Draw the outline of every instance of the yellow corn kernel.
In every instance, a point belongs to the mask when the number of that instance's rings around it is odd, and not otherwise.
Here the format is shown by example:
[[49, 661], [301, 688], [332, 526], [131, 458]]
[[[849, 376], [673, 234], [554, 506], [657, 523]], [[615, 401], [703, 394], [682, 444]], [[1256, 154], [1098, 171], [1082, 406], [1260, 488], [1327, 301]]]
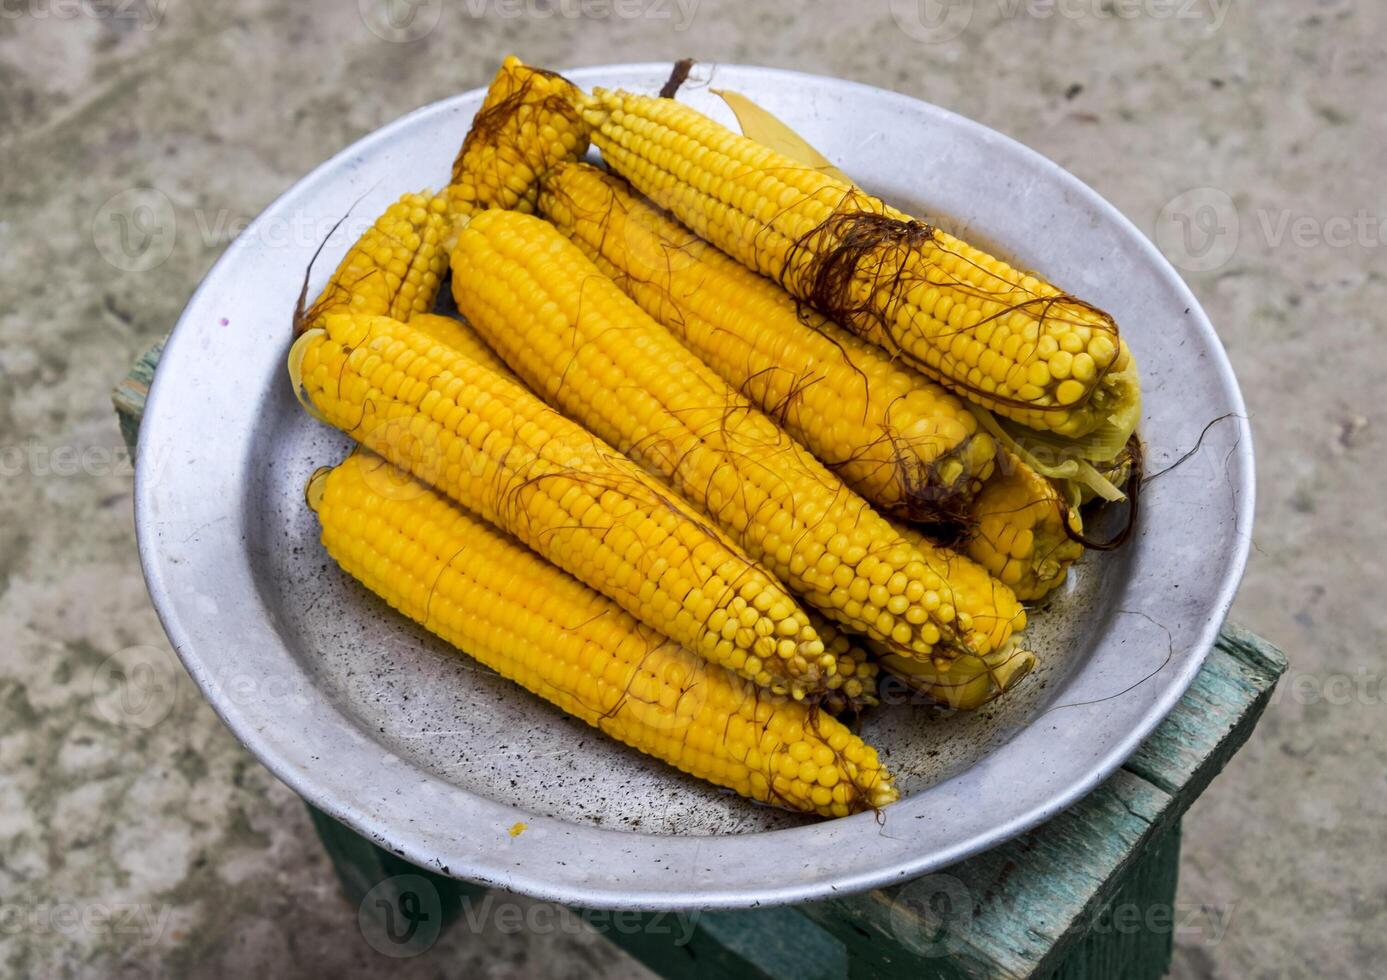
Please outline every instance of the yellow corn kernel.
[[878, 507], [904, 518], [928, 522], [954, 518], [992, 470], [993, 439], [979, 428], [976, 418], [956, 397], [819, 315], [798, 310], [796, 301], [771, 281], [748, 270], [639, 199], [620, 178], [584, 163], [558, 165], [542, 183], [539, 209], [654, 319], [658, 320], [734, 388], [774, 419], [847, 483]]
[[[644, 312], [551, 225], [528, 215], [496, 210], [479, 213], [462, 230], [453, 258], [453, 291], [458, 307], [485, 340], [538, 394], [655, 473], [725, 530], [751, 555], [824, 614], [909, 656], [930, 657], [936, 650], [984, 653], [1001, 645], [1025, 618], [1008, 589], [979, 573], [953, 579], [954, 568], [967, 561], [924, 542], [918, 548], [903, 540], [881, 516]], [[948, 598], [917, 621], [891, 610], [891, 601], [912, 585]], [[885, 602], [874, 602], [873, 585], [883, 585]], [[833, 656], [823, 652], [823, 667], [832, 666]]]
[[318, 299], [306, 310], [301, 308], [295, 312], [295, 335], [322, 326], [327, 316], [338, 313], [389, 316], [401, 321], [432, 310], [449, 260], [443, 242], [447, 228], [446, 208], [443, 199], [426, 192], [405, 194], [384, 212], [346, 254]]
[[[821, 692], [835, 663], [822, 664], [823, 646], [803, 612], [781, 584], [693, 512], [686, 503], [609, 446], [555, 412], [517, 384], [489, 370], [422, 330], [386, 317], [332, 315], [322, 330], [305, 333], [290, 352], [291, 376], [316, 413], [369, 448], [516, 537], [645, 622], [713, 662], [737, 670], [760, 685], [801, 695]], [[713, 627], [715, 613], [752, 627], [729, 637]]]
[[[614, 604], [456, 504], [369, 453], [357, 453], [318, 478], [313, 493], [325, 548], [343, 569], [402, 613], [504, 676], [610, 736], [688, 773], [764, 803], [831, 817], [882, 807], [897, 799], [891, 776], [868, 746], [839, 723], [791, 699], [766, 694], [729, 671], [706, 662], [642, 624]], [[845, 787], [826, 798], [816, 787]]]
[[[1116, 324], [1106, 313], [945, 233], [913, 219], [841, 179], [785, 157], [671, 99], [598, 89], [576, 100], [606, 163], [688, 228], [749, 267], [780, 282], [797, 299], [818, 304], [842, 324], [968, 398], [1021, 423], [1078, 438], [1123, 413], [1140, 395], [1135, 369], [1122, 370]], [[1061, 372], [1049, 365], [1061, 350], [1092, 359], [1093, 369], [1086, 378], [1076, 355]]]
[[1075, 533], [1083, 532], [1080, 513], [1066, 504], [1052, 483], [1004, 448], [999, 452], [997, 469], [973, 502], [968, 519], [970, 530], [964, 546], [965, 553], [1006, 584], [1024, 601], [1038, 600], [1064, 582], [1068, 567], [1083, 555], [1083, 545], [1066, 532], [1066, 522]]

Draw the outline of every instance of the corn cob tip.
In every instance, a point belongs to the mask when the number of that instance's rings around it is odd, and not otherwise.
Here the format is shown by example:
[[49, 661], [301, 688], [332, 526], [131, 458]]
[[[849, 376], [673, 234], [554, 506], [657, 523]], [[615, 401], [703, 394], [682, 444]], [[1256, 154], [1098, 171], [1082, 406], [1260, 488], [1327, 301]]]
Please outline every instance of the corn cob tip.
[[1034, 669], [1038, 662], [1036, 655], [1031, 650], [1021, 649], [1012, 654], [1000, 665], [995, 670], [995, 675], [999, 690], [998, 694], [1004, 693], [1015, 686]]
[[449, 216], [454, 219], [445, 243], [451, 251], [460, 230], [457, 218], [489, 208], [534, 212], [540, 178], [558, 163], [583, 157], [590, 137], [574, 102], [579, 90], [558, 73], [528, 66], [512, 55], [506, 57], [491, 83], [453, 164], [451, 181], [443, 196]]
[[320, 326], [298, 334], [291, 347], [286, 360], [286, 365], [294, 396], [306, 413], [312, 418], [324, 424], [331, 424], [312, 402], [306, 392], [303, 382], [303, 362], [306, 353], [325, 332]]
[[386, 209], [348, 250], [321, 293], [311, 306], [306, 306], [308, 283], [314, 265], [333, 233], [351, 213], [344, 214], [318, 246], [308, 264], [292, 318], [292, 334], [296, 337], [323, 325], [329, 315], [346, 312], [391, 316], [402, 321], [433, 308], [448, 256], [442, 246], [447, 230], [446, 200], [428, 189], [403, 195]]
[[902, 657], [879, 648], [875, 651], [884, 670], [909, 688], [938, 706], [959, 710], [977, 709], [1013, 689], [1039, 663], [1034, 653], [1022, 647], [1013, 639], [1002, 648], [986, 656], [966, 655], [950, 660], [937, 659], [925, 661]]
[[1063, 583], [1069, 567], [1083, 555], [1082, 520], [1077, 510], [1066, 503], [1053, 483], [1007, 449], [999, 449], [996, 471], [973, 502], [970, 532], [964, 547], [968, 556], [1013, 590], [1018, 600], [1037, 601]]
[[877, 704], [877, 679], [880, 669], [877, 663], [871, 659], [870, 652], [861, 640], [820, 614], [813, 613], [811, 619], [827, 647], [836, 660], [836, 669], [828, 681], [828, 691], [819, 698], [819, 708], [835, 715], [859, 711]]
[[900, 799], [900, 794], [890, 777], [876, 781], [866, 788], [866, 795], [869, 805], [874, 809], [880, 809]]

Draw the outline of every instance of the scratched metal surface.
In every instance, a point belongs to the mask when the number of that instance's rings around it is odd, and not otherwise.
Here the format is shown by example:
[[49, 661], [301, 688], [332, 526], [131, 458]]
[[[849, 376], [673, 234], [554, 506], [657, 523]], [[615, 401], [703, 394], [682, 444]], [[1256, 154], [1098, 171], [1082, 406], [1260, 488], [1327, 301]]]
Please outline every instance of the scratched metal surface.
[[[1246, 555], [1252, 510], [1250, 439], [1242, 420], [1212, 430], [1190, 462], [1148, 487], [1142, 533], [1117, 555], [1085, 557], [1064, 594], [1033, 616], [1029, 637], [1043, 665], [1011, 696], [979, 713], [942, 718], [910, 705], [888, 705], [863, 719], [862, 732], [883, 750], [906, 798], [883, 813], [819, 823], [750, 804], [623, 748], [468, 660], [399, 618], [336, 569], [321, 550], [301, 489], [313, 468], [340, 460], [349, 443], [308, 419], [293, 401], [283, 372], [287, 317], [313, 246], [261, 232], [291, 220], [325, 227], [354, 205], [353, 216], [329, 241], [311, 284], [317, 288], [364, 225], [402, 191], [441, 183], [481, 93], [469, 93], [412, 114], [335, 157], [276, 202], [228, 251], [190, 303], [162, 358], [141, 434], [136, 516], [150, 593], [187, 668], [231, 728], [273, 771], [316, 805], [421, 864], [541, 896], [589, 905], [668, 907], [795, 901], [878, 884], [945, 865], [1033, 826], [1099, 783], [1173, 705], [1199, 667], [1231, 600]], [[713, 84], [740, 90], [779, 114], [870, 189], [1049, 276], [1115, 313], [1142, 367], [1150, 467], [1155, 471], [1195, 446], [1206, 421], [1243, 406], [1217, 338], [1183, 283], [1125, 218], [1063, 171], [1004, 137], [931, 106], [864, 86], [763, 69], [720, 66]], [[666, 66], [629, 66], [575, 71], [575, 81], [654, 90]], [[702, 74], [680, 96], [730, 123]], [[519, 819], [529, 828], [516, 838], [505, 832]]]

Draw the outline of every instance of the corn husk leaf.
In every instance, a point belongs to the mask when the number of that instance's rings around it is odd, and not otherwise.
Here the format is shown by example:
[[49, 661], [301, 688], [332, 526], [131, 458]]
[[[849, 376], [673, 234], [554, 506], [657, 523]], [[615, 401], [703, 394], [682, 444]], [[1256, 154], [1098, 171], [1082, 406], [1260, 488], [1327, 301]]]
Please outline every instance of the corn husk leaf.
[[826, 157], [777, 117], [736, 91], [714, 89], [714, 93], [721, 97], [737, 118], [744, 135], [791, 159], [804, 164], [824, 174], [852, 184], [849, 177], [830, 163]]
[[[980, 424], [1001, 444], [1042, 475], [1054, 481], [1069, 481], [1088, 489], [1092, 493], [1110, 502], [1126, 500], [1126, 495], [1103, 475], [1089, 460], [1075, 457], [1070, 450], [1059, 463], [1044, 463], [1019, 443], [1011, 433], [987, 410], [968, 402], [968, 407], [978, 419]], [[1028, 428], [1025, 432], [1028, 439], [1036, 433]], [[1065, 441], [1066, 450], [1070, 444]]]

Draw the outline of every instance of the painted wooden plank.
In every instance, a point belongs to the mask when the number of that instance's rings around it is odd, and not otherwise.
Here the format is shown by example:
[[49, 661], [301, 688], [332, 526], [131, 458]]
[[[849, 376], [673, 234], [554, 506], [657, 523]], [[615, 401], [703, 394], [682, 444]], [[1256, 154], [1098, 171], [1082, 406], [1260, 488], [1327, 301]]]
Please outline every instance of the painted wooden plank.
[[375, 950], [395, 959], [416, 956], [430, 949], [444, 931], [458, 919], [466, 903], [486, 894], [485, 887], [455, 880], [416, 866], [369, 841], [310, 805], [306, 808], [332, 862], [344, 894], [355, 913], [361, 935]]
[[[1108, 900], [1072, 927], [1078, 939], [1055, 967], [1043, 966], [1026, 975], [1054, 980], [1158, 980], [1168, 970], [1175, 929], [1174, 906], [1178, 876], [1180, 842], [1178, 824], [1141, 849], [1135, 861], [1114, 880], [1120, 883]], [[993, 964], [947, 955], [954, 946], [954, 928], [935, 915], [942, 927], [938, 934], [924, 939], [934, 953], [925, 962], [900, 960], [887, 949], [878, 954], [855, 949], [848, 975], [852, 979], [909, 977], [913, 980], [952, 980], [979, 975], [1005, 977]], [[953, 908], [953, 916], [958, 918], [957, 894], [951, 886], [935, 888], [941, 909]], [[864, 942], [872, 943], [870, 924], [857, 933]], [[879, 911], [870, 921], [890, 920], [892, 910]], [[977, 911], [963, 908], [962, 918]]]
[[[742, 978], [749, 980], [831, 980], [847, 975], [847, 955], [841, 943], [787, 907], [730, 912], [644, 913], [572, 910], [577, 917], [600, 928], [604, 937], [662, 976], [678, 980], [708, 980]], [[419, 868], [361, 836], [309, 804], [310, 815], [367, 942], [390, 955], [400, 957], [422, 953], [445, 928], [490, 920], [505, 894]]]
[[642, 928], [605, 933], [608, 938], [661, 976], [676, 980], [840, 980], [848, 974], [848, 956], [843, 944], [789, 907], [693, 913], [685, 921], [695, 926], [687, 942], [671, 942], [667, 931]]
[[[1287, 662], [1279, 650], [1243, 629], [1229, 625], [1184, 699], [1118, 774], [1069, 810], [1037, 830], [939, 874], [905, 885], [806, 909], [806, 913], [843, 940], [854, 958], [861, 957], [882, 975], [907, 973], [946, 977], [1043, 976], [1071, 951], [1085, 924], [1120, 885], [1126, 864], [1183, 814], [1250, 734]], [[910, 895], [911, 888], [938, 905], [970, 899], [941, 941], [953, 945], [948, 966], [941, 969], [929, 942], [921, 953], [918, 936], [932, 936], [940, 918], [920, 911], [920, 894]]]
[[1187, 807], [1248, 739], [1288, 662], [1281, 650], [1237, 625], [1225, 624], [1207, 662], [1178, 705], [1126, 763], [1126, 768], [1182, 799]]
[[162, 340], [147, 350], [135, 361], [126, 377], [120, 381], [112, 391], [112, 399], [127, 447], [133, 453], [135, 448], [140, 421], [156, 367], [164, 347]]
[[1058, 969], [1049, 975], [1049, 980], [1157, 980], [1165, 975], [1172, 953], [1176, 925], [1175, 906], [1180, 850], [1179, 824], [1146, 849], [1124, 878], [1122, 885], [1094, 919]]
[[1088, 921], [1119, 886], [1122, 873], [1139, 856], [1146, 842], [1170, 828], [1172, 796], [1133, 774], [1121, 770], [1086, 798], [1038, 829], [944, 871], [884, 889], [800, 907], [801, 911], [845, 942], [857, 975], [955, 978], [1036, 976], [1056, 967], [1068, 939]]

